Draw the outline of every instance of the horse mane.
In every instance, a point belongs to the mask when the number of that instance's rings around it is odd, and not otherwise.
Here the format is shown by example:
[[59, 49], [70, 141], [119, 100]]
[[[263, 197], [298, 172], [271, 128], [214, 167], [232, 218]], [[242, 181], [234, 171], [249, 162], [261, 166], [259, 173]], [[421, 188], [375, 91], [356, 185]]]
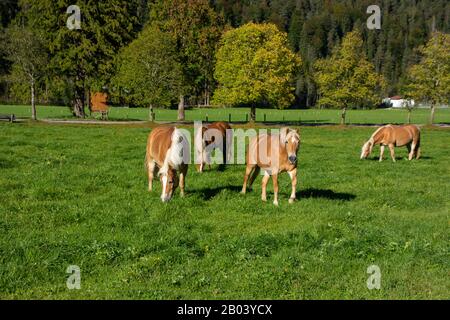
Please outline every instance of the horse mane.
[[381, 133], [387, 126], [383, 126], [383, 127], [378, 128], [372, 135], [368, 142], [369, 142], [373, 145], [377, 139]]
[[170, 167], [173, 169], [178, 169], [180, 165], [184, 163], [184, 147], [187, 142], [186, 136], [178, 129], [175, 127], [171, 137], [171, 146], [167, 151], [164, 163], [159, 172], [159, 174], [167, 174]]

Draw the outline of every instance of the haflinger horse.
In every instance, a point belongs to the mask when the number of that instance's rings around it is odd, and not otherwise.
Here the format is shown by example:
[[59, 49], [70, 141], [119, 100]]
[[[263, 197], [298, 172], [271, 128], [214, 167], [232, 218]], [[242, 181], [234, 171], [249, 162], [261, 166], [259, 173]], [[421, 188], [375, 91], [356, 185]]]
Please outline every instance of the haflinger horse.
[[205, 165], [208, 164], [211, 169], [211, 158], [210, 156], [214, 149], [219, 149], [222, 151], [223, 159], [224, 166], [227, 162], [229, 146], [232, 140], [231, 126], [226, 122], [214, 122], [214, 123], [203, 125], [201, 129], [197, 131], [196, 144], [197, 157], [201, 163], [196, 164], [197, 172], [203, 172]]
[[[175, 127], [158, 127], [152, 130], [148, 138], [146, 150], [146, 166], [148, 174], [148, 189], [151, 193], [153, 179], [155, 175], [159, 174], [160, 180], [162, 184], [162, 189], [161, 200], [167, 203], [172, 197], [174, 192], [179, 184], [181, 196], [184, 196], [185, 188], [185, 178], [187, 173], [188, 167], [187, 161], [185, 161], [185, 147], [188, 143], [188, 139], [186, 138], [185, 134]], [[177, 176], [177, 170], [180, 174], [180, 177]]]
[[385, 146], [388, 146], [390, 150], [392, 160], [395, 162], [395, 147], [407, 146], [409, 155], [408, 159], [411, 161], [414, 157], [419, 160], [421, 151], [420, 148], [420, 130], [417, 126], [413, 125], [396, 126], [392, 125], [387, 125], [380, 128], [374, 132], [369, 140], [362, 146], [361, 159], [366, 159], [371, 153], [374, 145], [380, 145], [380, 156], [379, 161], [382, 162]]
[[262, 180], [262, 200], [267, 202], [266, 189], [270, 176], [272, 177], [274, 192], [274, 199], [273, 204], [278, 206], [278, 175], [283, 172], [288, 172], [292, 183], [292, 190], [289, 203], [293, 203], [296, 198], [297, 170], [297, 155], [300, 144], [300, 136], [297, 130], [293, 130], [289, 128], [285, 127], [281, 129], [279, 134], [260, 134], [250, 139], [246, 161], [247, 163], [243, 186], [241, 193], [245, 194], [247, 189], [247, 183], [250, 188], [262, 168], [264, 171], [264, 176]]

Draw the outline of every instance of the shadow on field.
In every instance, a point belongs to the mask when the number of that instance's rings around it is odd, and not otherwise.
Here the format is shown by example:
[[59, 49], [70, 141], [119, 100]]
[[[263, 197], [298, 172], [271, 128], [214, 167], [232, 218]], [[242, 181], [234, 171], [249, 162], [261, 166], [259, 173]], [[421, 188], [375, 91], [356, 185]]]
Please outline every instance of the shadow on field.
[[226, 190], [238, 193], [242, 190], [242, 186], [227, 186], [223, 187], [219, 187], [211, 189], [210, 188], [200, 189], [193, 191], [195, 193], [199, 194], [203, 199], [204, 200], [210, 200], [223, 190]]
[[346, 193], [337, 193], [331, 190], [325, 189], [318, 189], [310, 188], [296, 193], [298, 199], [305, 198], [323, 198], [331, 200], [337, 200], [350, 201], [356, 198], [356, 196], [352, 194]]
[[[408, 157], [406, 154], [405, 156], [401, 157], [402, 156], [397, 156], [395, 157], [396, 161], [401, 161], [405, 160], [405, 161], [409, 162]], [[412, 161], [428, 160], [432, 160], [433, 158], [434, 157], [426, 156], [421, 156], [419, 160], [418, 160], [414, 158]], [[372, 158], [365, 159], [367, 160], [377, 162], [379, 162], [379, 157], [372, 157]], [[390, 156], [388, 157], [385, 156], [383, 159], [383, 163], [384, 161], [388, 161], [392, 162], [392, 160]]]

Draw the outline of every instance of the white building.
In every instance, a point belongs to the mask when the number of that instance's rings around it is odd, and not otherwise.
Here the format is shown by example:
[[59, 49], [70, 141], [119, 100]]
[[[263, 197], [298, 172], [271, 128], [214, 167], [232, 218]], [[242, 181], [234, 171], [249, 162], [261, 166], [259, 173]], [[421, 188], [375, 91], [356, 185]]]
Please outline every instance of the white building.
[[386, 104], [393, 108], [404, 108], [405, 106], [405, 104], [410, 104], [413, 108], [416, 102], [413, 100], [403, 99], [402, 97], [398, 96], [393, 96], [395, 97], [386, 98], [382, 101]]

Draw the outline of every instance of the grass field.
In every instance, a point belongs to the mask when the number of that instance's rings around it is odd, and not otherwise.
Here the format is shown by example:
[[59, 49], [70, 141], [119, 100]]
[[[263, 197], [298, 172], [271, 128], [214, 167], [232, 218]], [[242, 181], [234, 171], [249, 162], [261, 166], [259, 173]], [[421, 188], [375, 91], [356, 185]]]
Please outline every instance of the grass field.
[[[273, 122], [287, 121], [288, 122], [295, 122], [300, 121], [306, 124], [340, 123], [340, 110], [320, 110], [316, 109], [298, 110], [257, 109], [257, 121], [263, 121], [265, 116], [266, 121]], [[402, 110], [376, 109], [378, 110], [349, 110], [347, 113], [347, 122], [361, 124], [406, 123], [407, 119], [407, 112]], [[249, 109], [245, 108], [217, 108], [201, 109], [198, 108], [186, 110], [186, 120], [190, 121], [195, 120], [206, 120], [207, 116], [209, 121], [228, 121], [231, 113], [231, 122], [241, 122], [246, 121], [246, 117], [249, 113]], [[110, 110], [109, 120], [148, 120], [148, 110], [144, 108], [119, 108], [115, 107]], [[38, 119], [74, 119], [68, 107], [37, 106]], [[31, 110], [29, 106], [22, 106], [0, 105], [0, 114], [14, 114], [18, 117], [26, 118], [30, 118], [31, 114]], [[430, 109], [415, 109], [412, 114], [412, 122], [418, 124], [424, 124], [428, 123], [430, 113]], [[177, 110], [163, 109], [156, 109], [156, 121], [175, 121], [177, 117]], [[450, 123], [450, 108], [445, 108], [436, 110], [435, 123]], [[95, 114], [94, 117], [99, 118], [100, 114]]]
[[[244, 170], [243, 166], [229, 166], [223, 173], [214, 169], [201, 175], [190, 168], [187, 179], [187, 196], [162, 205], [159, 198], [160, 184], [156, 184], [156, 193], [148, 194], [143, 163], [146, 139], [150, 129], [143, 126], [97, 126], [0, 123], [0, 298], [77, 299], [81, 298], [190, 299], [425, 299], [433, 298], [446, 299], [450, 298], [449, 165], [450, 130], [423, 128], [421, 161], [405, 161], [406, 149], [397, 149], [398, 163], [376, 161], [376, 154], [369, 160], [359, 161], [360, 147], [374, 129], [368, 128], [301, 127], [302, 144], [299, 155], [299, 201], [288, 206], [289, 179], [286, 174], [280, 178], [280, 207], [272, 206], [271, 183], [268, 204], [260, 201], [260, 178], [256, 181], [254, 191], [244, 196], [239, 194]], [[78, 265], [81, 270], [81, 290], [68, 290], [66, 286], [68, 265]], [[369, 290], [366, 285], [370, 264], [381, 268], [381, 290]]]

